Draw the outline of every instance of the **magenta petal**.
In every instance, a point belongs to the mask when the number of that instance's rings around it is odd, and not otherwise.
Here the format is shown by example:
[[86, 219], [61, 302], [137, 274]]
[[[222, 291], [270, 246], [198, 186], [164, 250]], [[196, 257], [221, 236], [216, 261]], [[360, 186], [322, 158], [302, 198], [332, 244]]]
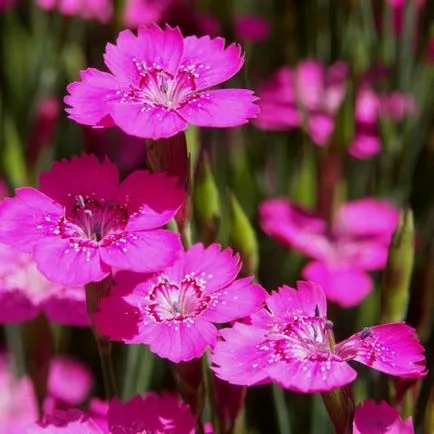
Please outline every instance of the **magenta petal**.
[[49, 321], [59, 324], [78, 327], [85, 327], [90, 326], [90, 320], [87, 312], [85, 296], [85, 292], [83, 287], [63, 287], [52, 293], [43, 303], [42, 307]]
[[380, 153], [382, 145], [381, 142], [381, 138], [376, 134], [361, 133], [357, 133], [356, 135], [350, 144], [349, 149], [349, 154], [353, 157], [358, 159], [363, 160], [371, 158]]
[[209, 294], [230, 284], [237, 276], [241, 266], [239, 256], [229, 248], [222, 250], [220, 244], [213, 244], [205, 248], [203, 244], [197, 243], [184, 253], [184, 274], [192, 274], [198, 277], [203, 278], [206, 282], [206, 293]]
[[252, 278], [243, 278], [235, 281], [231, 284], [223, 289], [217, 291], [212, 294], [212, 300], [207, 310], [202, 313], [201, 317], [209, 321], [220, 323], [228, 322], [245, 317], [252, 314], [262, 307], [267, 294], [263, 287], [257, 284], [252, 284]]
[[2, 291], [0, 288], [0, 324], [16, 324], [36, 318], [40, 312], [40, 306], [30, 299], [28, 295], [24, 291], [18, 290], [10, 290]]
[[219, 37], [212, 39], [208, 36], [198, 38], [195, 36], [190, 36], [184, 39], [184, 49], [181, 68], [184, 67], [192, 71], [195, 75], [197, 90], [200, 90], [217, 85], [227, 80], [237, 73], [243, 64], [244, 59], [241, 53], [241, 47], [237, 44], [232, 44], [225, 48], [225, 40]]
[[269, 354], [265, 352], [258, 350], [259, 345], [265, 341], [266, 331], [256, 327], [240, 323], [236, 323], [232, 328], [227, 328], [220, 331], [224, 339], [217, 342], [210, 357], [213, 364], [212, 369], [218, 377], [233, 384], [250, 386], [268, 381], [268, 373], [267, 373]]
[[82, 285], [91, 282], [99, 281], [106, 277], [111, 268], [101, 262], [99, 250], [97, 246], [79, 246], [75, 247], [73, 243], [66, 239], [56, 238], [48, 238], [35, 245], [33, 253], [35, 261], [39, 270], [48, 280], [65, 285]]
[[293, 391], [307, 393], [315, 393], [329, 391], [350, 383], [355, 380], [357, 373], [345, 362], [336, 357], [331, 356], [330, 360], [297, 360], [271, 365], [268, 371], [270, 378], [285, 388]]
[[112, 240], [108, 239], [100, 248], [102, 261], [115, 268], [140, 272], [147, 273], [160, 271], [174, 262], [177, 258], [179, 253], [182, 249], [179, 234], [166, 230], [151, 230], [153, 231], [127, 232], [114, 236]]
[[29, 187], [17, 188], [15, 198], [7, 198], [0, 203], [0, 242], [30, 253], [33, 246], [37, 243], [54, 237], [53, 230], [54, 232], [58, 220], [63, 214], [63, 208], [57, 203], [34, 188]]
[[110, 101], [119, 99], [117, 92], [119, 89], [119, 85], [116, 79], [113, 75], [98, 70], [93, 68], [89, 68], [80, 72], [81, 81], [72, 83], [67, 86], [68, 95], [64, 98], [65, 103], [69, 106], [66, 110], [69, 114], [69, 118], [81, 124], [93, 126], [112, 126], [114, 125], [110, 118], [108, 105]]
[[53, 164], [49, 172], [45, 172], [40, 175], [39, 181], [40, 191], [61, 204], [66, 207], [68, 213], [77, 205], [77, 196], [80, 195], [84, 198], [88, 197], [107, 201], [113, 200], [118, 187], [119, 175], [117, 167], [106, 158], [101, 163], [96, 156], [91, 154], [81, 154], [83, 155], [73, 157], [70, 160], [64, 159]]
[[186, 121], [182, 118], [173, 110], [158, 106], [153, 107], [149, 105], [136, 103], [122, 103], [114, 102], [110, 107], [110, 112], [115, 122], [122, 130], [128, 134], [139, 137], [157, 140], [157, 139], [170, 137], [175, 135], [179, 132], [184, 131], [188, 125]]
[[415, 330], [411, 327], [403, 323], [398, 323], [394, 324], [385, 324], [367, 328], [344, 341], [336, 345], [336, 353], [348, 360], [354, 360], [387, 374], [409, 378], [418, 378], [422, 377], [426, 374], [424, 349], [418, 340]]
[[244, 89], [221, 89], [198, 93], [195, 97], [191, 99], [184, 104], [177, 110], [182, 117], [188, 122], [194, 125], [208, 127], [232, 127], [242, 125], [248, 122], [249, 119], [256, 118], [259, 112], [259, 107], [255, 102], [258, 98], [254, 95], [252, 91]]
[[150, 350], [162, 358], [166, 358], [176, 363], [183, 361], [188, 361], [194, 358], [201, 357], [209, 346], [214, 346], [218, 335], [218, 331], [212, 323], [197, 318], [190, 322], [168, 322], [159, 324], [153, 328], [149, 335], [141, 334], [146, 343], [150, 344]]
[[334, 120], [331, 116], [324, 114], [313, 114], [309, 116], [307, 128], [309, 134], [312, 140], [316, 145], [321, 146], [325, 146], [330, 140], [333, 133], [334, 127]]
[[175, 178], [169, 178], [163, 173], [156, 173], [152, 174], [146, 171], [135, 171], [124, 180], [120, 186], [116, 201], [118, 204], [127, 204], [130, 215], [126, 229], [128, 231], [133, 231], [154, 229], [162, 226], [172, 219], [176, 214], [183, 202], [185, 194], [183, 190], [177, 187], [178, 180]]
[[372, 281], [368, 274], [361, 270], [345, 265], [335, 265], [324, 262], [313, 261], [308, 263], [306, 267], [302, 270], [303, 277], [312, 281], [319, 283], [324, 289], [328, 299], [344, 307], [350, 307], [357, 306], [372, 290]]

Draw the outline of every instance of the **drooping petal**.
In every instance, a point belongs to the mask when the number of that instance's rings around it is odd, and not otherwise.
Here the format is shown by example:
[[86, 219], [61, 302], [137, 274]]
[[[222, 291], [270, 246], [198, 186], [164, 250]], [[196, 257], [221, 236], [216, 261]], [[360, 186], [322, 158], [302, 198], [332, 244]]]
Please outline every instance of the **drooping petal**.
[[210, 357], [213, 364], [212, 369], [218, 377], [232, 384], [250, 386], [262, 383], [267, 382], [268, 378], [267, 368], [270, 355], [263, 351], [258, 350], [258, 346], [265, 341], [266, 331], [256, 327], [240, 323], [236, 323], [233, 327], [221, 330], [221, 334], [224, 339], [217, 342]]
[[254, 102], [258, 100], [251, 90], [241, 89], [220, 89], [199, 93], [176, 110], [188, 122], [194, 125], [208, 127], [232, 127], [245, 124], [250, 119], [256, 118], [259, 112], [259, 106]]
[[117, 92], [122, 89], [117, 79], [112, 75], [93, 68], [89, 68], [81, 71], [80, 75], [81, 81], [71, 83], [67, 87], [67, 91], [70, 95], [65, 96], [64, 101], [69, 107], [66, 108], [69, 118], [81, 124], [99, 127], [115, 126], [111, 118], [109, 110], [109, 102], [121, 98]]
[[12, 198], [7, 198], [0, 203], [0, 242], [16, 248], [22, 251], [31, 253], [33, 246], [37, 243], [55, 237], [54, 232], [58, 220], [63, 214], [63, 210], [62, 206], [32, 187], [25, 187], [16, 189], [16, 197]]
[[301, 360], [296, 360], [272, 364], [268, 369], [270, 378], [285, 388], [296, 392], [309, 393], [318, 393], [332, 390], [350, 383], [355, 380], [357, 374], [347, 363], [337, 357], [331, 356], [329, 360], [311, 360], [307, 359]]
[[102, 261], [114, 268], [134, 271], [143, 273], [147, 273], [160, 271], [169, 266], [176, 260], [182, 248], [179, 234], [166, 230], [152, 230], [149, 231], [125, 232], [106, 237], [100, 249]]
[[398, 323], [394, 324], [385, 324], [367, 328], [335, 346], [336, 353], [346, 360], [354, 360], [387, 374], [408, 378], [419, 378], [424, 376], [426, 372], [425, 364], [424, 349], [420, 344], [413, 328], [403, 323]]
[[125, 103], [113, 102], [110, 106], [110, 112], [115, 124], [126, 133], [134, 136], [156, 140], [161, 138], [165, 138], [173, 136], [186, 129], [188, 125], [186, 121], [177, 114], [174, 110], [159, 106], [151, 106], [144, 103]]
[[328, 299], [344, 307], [351, 307], [356, 306], [371, 292], [373, 287], [372, 280], [368, 274], [358, 268], [343, 264], [331, 264], [326, 262], [312, 261], [307, 264], [302, 271], [302, 276], [309, 280], [319, 283], [324, 289]]
[[128, 204], [129, 218], [126, 230], [132, 232], [142, 230], [154, 229], [162, 226], [172, 219], [176, 214], [183, 202], [185, 194], [183, 190], [177, 187], [177, 179], [168, 177], [163, 173], [152, 173], [145, 171], [135, 171], [124, 180], [120, 186], [117, 196], [116, 202], [120, 204]]
[[257, 284], [252, 284], [252, 278], [239, 279], [223, 289], [217, 291], [212, 294], [212, 300], [209, 306], [200, 316], [209, 321], [220, 323], [228, 322], [245, 317], [252, 314], [262, 307], [267, 294], [263, 287]]
[[184, 274], [192, 274], [205, 280], [206, 284], [205, 289], [205, 294], [210, 294], [216, 290], [221, 289], [233, 282], [240, 270], [240, 257], [229, 248], [221, 250], [221, 246], [217, 244], [213, 244], [205, 248], [203, 244], [198, 243], [185, 252], [183, 260], [184, 262]]
[[221, 83], [229, 79], [239, 71], [244, 62], [244, 58], [241, 52], [241, 47], [237, 44], [232, 44], [225, 48], [225, 40], [219, 37], [212, 39], [208, 36], [199, 38], [195, 36], [190, 36], [184, 39], [184, 49], [180, 69], [184, 68], [194, 74], [197, 90], [205, 89]]
[[101, 261], [100, 254], [98, 247], [90, 243], [81, 244], [81, 240], [71, 240], [51, 237], [41, 241], [35, 246], [33, 251], [34, 259], [37, 264], [38, 269], [48, 280], [68, 286], [81, 285], [91, 282], [96, 282], [105, 278], [110, 271], [110, 267], [105, 264]]
[[402, 420], [398, 410], [383, 401], [378, 404], [371, 400], [366, 400], [357, 406], [355, 413], [353, 425], [353, 434], [415, 434], [411, 416], [404, 421]]
[[165, 322], [152, 327], [149, 334], [145, 334], [146, 328], [143, 329], [141, 336], [145, 343], [149, 344], [150, 350], [162, 358], [166, 358], [175, 363], [192, 360], [194, 358], [201, 357], [208, 347], [213, 347], [219, 334], [213, 323], [197, 318], [188, 322]]
[[39, 178], [39, 185], [40, 191], [64, 206], [69, 214], [77, 204], [77, 197], [82, 195], [83, 199], [87, 198], [107, 202], [113, 200], [115, 196], [119, 181], [119, 174], [116, 165], [111, 162], [106, 157], [101, 163], [96, 156], [92, 154], [84, 154], [72, 157], [70, 160], [64, 159], [54, 163], [49, 172], [42, 173]]

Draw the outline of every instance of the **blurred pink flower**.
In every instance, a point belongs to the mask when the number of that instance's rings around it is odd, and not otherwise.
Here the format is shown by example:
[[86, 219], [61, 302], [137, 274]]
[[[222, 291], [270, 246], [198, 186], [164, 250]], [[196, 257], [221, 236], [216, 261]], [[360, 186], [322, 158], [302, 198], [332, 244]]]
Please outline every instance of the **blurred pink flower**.
[[110, 0], [37, 0], [38, 5], [46, 11], [58, 10], [62, 14], [68, 16], [78, 15], [87, 20], [96, 20], [102, 23], [107, 23], [111, 20], [113, 13], [113, 2]]
[[338, 62], [329, 67], [325, 67], [319, 60], [309, 59], [301, 62], [293, 69], [282, 67], [268, 80], [264, 84], [258, 93], [260, 100], [261, 113], [254, 123], [258, 128], [266, 130], [282, 131], [303, 126], [307, 131], [313, 142], [320, 146], [325, 146], [329, 141], [334, 129], [334, 118], [344, 98], [346, 85], [347, 67], [343, 62]]
[[177, 396], [166, 393], [159, 395], [151, 393], [144, 396], [136, 395], [130, 401], [123, 403], [116, 398], [109, 405], [106, 421], [99, 425], [92, 417], [79, 410], [71, 409], [66, 411], [58, 410], [52, 415], [46, 416], [44, 421], [31, 424], [27, 428], [27, 432], [31, 434], [41, 433], [90, 434], [99, 434], [108, 433], [112, 434], [141, 433], [194, 434], [196, 422], [188, 406], [181, 401]]
[[87, 312], [85, 298], [85, 292], [83, 287], [69, 287], [54, 283], [48, 280], [38, 271], [37, 267], [30, 254], [18, 252], [6, 245], [0, 244], [0, 324], [11, 323], [18, 323], [33, 319], [43, 312], [51, 322], [65, 325], [82, 327], [90, 324]]
[[233, 327], [220, 330], [224, 339], [216, 343], [211, 359], [214, 365], [213, 369], [219, 377], [234, 384], [250, 386], [270, 381], [276, 382], [283, 387], [297, 392], [312, 393], [332, 390], [354, 381], [357, 375], [347, 362], [354, 360], [386, 374], [412, 378], [419, 378], [425, 375], [423, 348], [415, 335], [415, 330], [404, 323], [386, 324], [366, 328], [347, 339], [332, 346], [331, 339], [333, 323], [326, 318], [326, 298], [322, 287], [316, 283], [299, 281], [296, 290], [285, 285], [269, 296], [266, 308], [252, 315], [248, 324], [236, 323]]
[[0, 241], [13, 247], [32, 254], [39, 270], [47, 279], [66, 285], [78, 285], [101, 280], [107, 276], [113, 268], [147, 272], [159, 271], [173, 262], [181, 249], [179, 235], [167, 230], [158, 229], [173, 218], [183, 201], [184, 193], [176, 187], [177, 179], [168, 178], [162, 173], [154, 174], [144, 171], [133, 172], [120, 185], [117, 167], [106, 158], [101, 164], [95, 156], [83, 154], [79, 157], [54, 163], [50, 172], [43, 173], [39, 180], [40, 190], [30, 187], [17, 188], [15, 198], [7, 198], [0, 205]]
[[349, 202], [343, 205], [337, 214], [330, 231], [327, 231], [327, 223], [315, 214], [292, 204], [285, 198], [267, 200], [260, 205], [260, 223], [264, 232], [312, 258], [302, 271], [303, 277], [320, 283], [324, 288], [329, 299], [344, 307], [357, 306], [373, 288], [372, 280], [366, 271], [383, 269], [386, 264], [389, 244], [398, 219], [398, 210], [388, 202], [370, 198], [361, 199]]
[[176, 0], [126, 0], [124, 15], [124, 22], [126, 26], [136, 28], [141, 25], [148, 25], [154, 23], [159, 23], [163, 21], [169, 10], [172, 5]]
[[206, 248], [201, 244], [196, 244], [186, 252], [178, 261], [158, 275], [142, 277], [131, 273], [117, 273], [116, 278], [117, 284], [108, 296], [101, 301], [99, 309], [94, 318], [98, 331], [113, 340], [134, 344], [144, 343], [150, 345], [151, 351], [174, 362], [187, 361], [201, 356], [207, 348], [215, 343], [219, 332], [213, 323], [223, 323], [247, 316], [261, 307], [266, 293], [260, 285], [253, 284], [251, 278], [236, 279], [240, 269], [239, 255], [234, 255], [231, 249], [222, 250], [217, 243]]
[[234, 20], [234, 31], [236, 39], [241, 41], [250, 42], [259, 42], [263, 41], [268, 38], [271, 32], [271, 28], [270, 24], [268, 20], [260, 16], [250, 15], [237, 15]]
[[105, 62], [111, 73], [89, 68], [81, 72], [81, 81], [70, 84], [67, 88], [69, 95], [65, 97], [69, 117], [79, 123], [97, 127], [118, 126], [128, 134], [140, 137], [155, 139], [172, 136], [186, 129], [188, 124], [211, 127], [231, 127], [244, 124], [258, 115], [259, 107], [254, 103], [257, 99], [249, 89], [227, 89], [211, 90], [207, 89], [227, 80], [237, 73], [244, 61], [240, 47], [234, 43], [225, 48], [225, 41], [221, 38], [211, 39], [207, 36], [200, 38], [193, 36], [183, 38], [179, 28], [172, 29], [167, 25], [163, 30], [154, 24], [147, 27], [139, 27], [137, 36], [127, 29], [119, 34], [116, 45], [108, 44], [104, 57]]
[[393, 407], [383, 401], [378, 404], [371, 400], [366, 400], [357, 406], [355, 413], [353, 427], [353, 434], [415, 434], [411, 417], [403, 421], [400, 416], [399, 412]]

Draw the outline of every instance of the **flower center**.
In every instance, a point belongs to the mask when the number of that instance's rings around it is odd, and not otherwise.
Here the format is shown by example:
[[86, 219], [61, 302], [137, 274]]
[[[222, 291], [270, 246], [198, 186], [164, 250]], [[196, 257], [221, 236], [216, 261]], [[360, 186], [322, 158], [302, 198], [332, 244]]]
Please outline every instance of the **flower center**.
[[98, 201], [92, 198], [77, 195], [76, 198], [76, 205], [73, 210], [71, 215], [60, 219], [56, 230], [58, 234], [65, 238], [82, 238], [93, 241], [99, 242], [106, 237], [123, 231], [128, 221], [128, 214], [126, 206], [120, 205], [115, 205], [108, 203], [104, 204], [104, 201]]
[[164, 276], [160, 276], [158, 281], [152, 289], [149, 295], [149, 301], [146, 309], [148, 313], [156, 322], [169, 321], [181, 321], [198, 316], [206, 309], [210, 301], [210, 297], [204, 295], [205, 284], [203, 280], [187, 274], [181, 281], [180, 284], [171, 282]]
[[[182, 64], [175, 76], [156, 65], [149, 67], [142, 62], [134, 60], [137, 69], [141, 76], [140, 80], [137, 86], [132, 86], [126, 91], [118, 91], [121, 96], [120, 102], [141, 103], [151, 106], [158, 107], [163, 107], [167, 109], [175, 109], [181, 107], [195, 97], [196, 83], [195, 79], [198, 75], [195, 71], [194, 65], [186, 66]], [[146, 106], [142, 110], [146, 111]]]

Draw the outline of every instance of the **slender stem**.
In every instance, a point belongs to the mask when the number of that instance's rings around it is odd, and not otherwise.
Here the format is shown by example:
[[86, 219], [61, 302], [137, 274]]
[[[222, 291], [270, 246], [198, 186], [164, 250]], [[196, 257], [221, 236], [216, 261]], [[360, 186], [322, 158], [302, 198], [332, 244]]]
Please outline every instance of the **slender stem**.
[[85, 285], [86, 301], [88, 313], [91, 319], [92, 329], [96, 342], [101, 362], [106, 398], [107, 399], [111, 399], [118, 395], [117, 392], [116, 383], [111, 356], [111, 342], [107, 337], [99, 334], [96, 329], [94, 321], [94, 313], [98, 310], [98, 306], [101, 299], [107, 296], [113, 284], [113, 279], [111, 274], [101, 281], [97, 282], [92, 282]]
[[337, 434], [352, 434], [351, 424], [355, 409], [355, 405], [350, 390], [346, 386], [332, 391], [322, 393], [321, 396], [334, 427]]
[[272, 389], [276, 412], [279, 429], [281, 434], [291, 434], [291, 427], [286, 405], [285, 398], [284, 390], [277, 385], [273, 383]]

